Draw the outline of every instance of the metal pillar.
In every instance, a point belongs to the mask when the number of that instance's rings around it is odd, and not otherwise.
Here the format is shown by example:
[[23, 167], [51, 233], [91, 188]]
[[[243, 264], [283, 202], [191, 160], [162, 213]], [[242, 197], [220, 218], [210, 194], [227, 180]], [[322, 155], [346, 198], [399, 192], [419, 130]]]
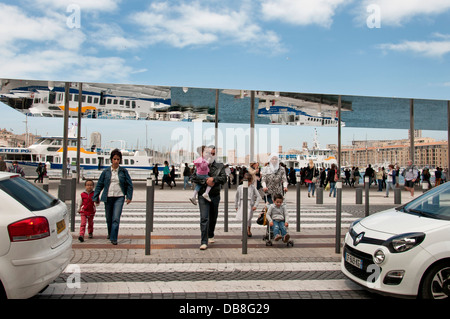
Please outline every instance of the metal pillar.
[[153, 220], [154, 210], [153, 212], [154, 204], [154, 178], [152, 174], [151, 177], [147, 178], [146, 191], [146, 217], [145, 240], [145, 255], [151, 255], [151, 233], [153, 230]]
[[300, 214], [301, 195], [300, 188], [300, 183], [299, 181], [296, 185], [296, 225], [296, 231], [299, 232], [300, 232], [300, 219], [301, 221]]
[[224, 185], [224, 232], [228, 232], [228, 197], [229, 193], [228, 180], [229, 177], [227, 175], [227, 180], [225, 184]]
[[77, 136], [77, 164], [76, 162], [77, 168], [76, 166], [77, 174], [76, 176], [78, 184], [80, 181], [80, 158], [81, 138], [81, 121], [82, 101], [82, 83], [79, 83], [78, 102], [78, 110], [77, 115], [78, 115]]
[[248, 233], [247, 235], [248, 219], [248, 182], [245, 178], [243, 181], [243, 198], [242, 225], [242, 254], [247, 254], [247, 241]]
[[336, 191], [337, 195], [336, 204], [336, 230], [335, 247], [335, 251], [338, 255], [340, 253], [341, 243], [341, 223], [342, 203], [342, 181], [341, 183], [340, 181], [336, 183]]
[[63, 142], [63, 149], [62, 170], [62, 177], [63, 179], [67, 178], [67, 166], [68, 144], [68, 128], [69, 106], [69, 101], [70, 83], [66, 82], [65, 85], [64, 107], [64, 123]]

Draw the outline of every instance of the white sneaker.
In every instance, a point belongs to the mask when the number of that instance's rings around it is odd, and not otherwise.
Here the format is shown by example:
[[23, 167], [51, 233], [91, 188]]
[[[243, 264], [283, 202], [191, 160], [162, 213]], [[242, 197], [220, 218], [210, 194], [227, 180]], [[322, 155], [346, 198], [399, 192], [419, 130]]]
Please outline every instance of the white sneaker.
[[207, 245], [206, 244], [202, 244], [200, 247], [200, 250], [206, 250], [207, 249]]
[[192, 204], [197, 205], [197, 202], [195, 197], [190, 198], [188, 199], [190, 200]]
[[209, 243], [215, 243], [215, 241], [214, 237], [210, 238], [208, 240]]
[[209, 194], [205, 193], [202, 195], [207, 201], [211, 201], [211, 198], [210, 200]]

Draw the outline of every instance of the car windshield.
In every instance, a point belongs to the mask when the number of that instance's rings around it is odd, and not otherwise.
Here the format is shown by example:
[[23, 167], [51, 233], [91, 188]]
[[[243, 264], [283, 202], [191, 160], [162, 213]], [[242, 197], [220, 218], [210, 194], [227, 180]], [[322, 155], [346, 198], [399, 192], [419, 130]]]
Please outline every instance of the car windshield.
[[26, 180], [20, 177], [14, 177], [0, 181], [0, 189], [15, 199], [24, 206], [31, 211], [38, 211], [46, 209], [51, 207], [57, 204], [58, 200], [50, 194], [35, 186]]
[[407, 213], [422, 215], [422, 216], [439, 219], [450, 220], [450, 183], [445, 183], [429, 191], [405, 205], [400, 207], [399, 209]]

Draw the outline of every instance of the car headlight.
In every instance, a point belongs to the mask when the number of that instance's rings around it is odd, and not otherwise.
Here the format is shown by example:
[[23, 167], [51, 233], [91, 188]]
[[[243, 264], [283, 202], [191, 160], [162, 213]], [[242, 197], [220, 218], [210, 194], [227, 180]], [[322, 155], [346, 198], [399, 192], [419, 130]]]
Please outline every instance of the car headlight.
[[413, 248], [423, 242], [425, 238], [425, 233], [408, 233], [393, 237], [387, 240], [384, 244], [389, 250], [392, 253], [398, 253], [405, 252]]
[[359, 223], [362, 219], [363, 218], [361, 218], [356, 220], [350, 224], [348, 232], [351, 233], [352, 230], [355, 225]]

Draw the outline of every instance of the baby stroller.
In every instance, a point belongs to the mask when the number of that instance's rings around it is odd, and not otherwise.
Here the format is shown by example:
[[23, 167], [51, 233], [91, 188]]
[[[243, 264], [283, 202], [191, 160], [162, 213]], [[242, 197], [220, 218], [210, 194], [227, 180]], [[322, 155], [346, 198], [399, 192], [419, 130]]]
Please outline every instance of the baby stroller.
[[[266, 226], [266, 233], [263, 237], [262, 240], [266, 241], [266, 246], [273, 246], [273, 242], [272, 241], [274, 236], [273, 235], [273, 230], [266, 218], [266, 216], [268, 209], [268, 205], [267, 196], [265, 196], [265, 206], [261, 212], [256, 222], [260, 225]], [[287, 247], [293, 247], [294, 243], [293, 240], [290, 239], [285, 243]], [[288, 226], [286, 229], [289, 235], [289, 231]]]

